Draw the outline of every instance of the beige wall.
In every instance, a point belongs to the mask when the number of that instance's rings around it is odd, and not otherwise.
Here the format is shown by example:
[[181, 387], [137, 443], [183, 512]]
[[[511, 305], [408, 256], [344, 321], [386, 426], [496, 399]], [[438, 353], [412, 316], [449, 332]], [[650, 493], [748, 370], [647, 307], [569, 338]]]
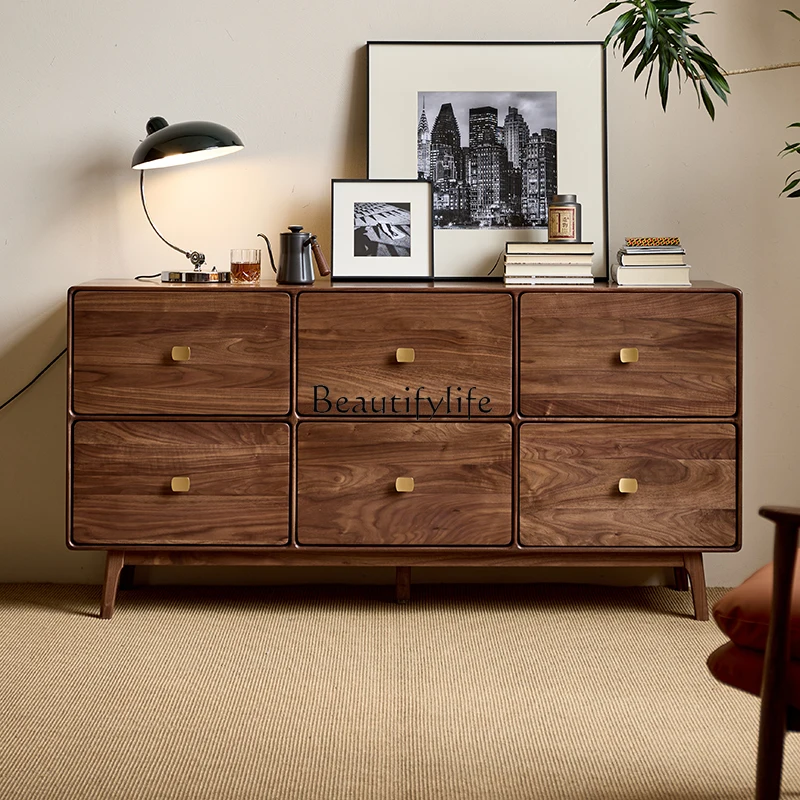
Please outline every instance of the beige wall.
[[[228, 124], [245, 138], [246, 150], [235, 157], [153, 175], [147, 189], [150, 208], [165, 235], [184, 246], [205, 250], [210, 262], [222, 264], [231, 246], [254, 246], [261, 230], [272, 237], [297, 220], [329, 242], [330, 177], [365, 177], [365, 41], [370, 40], [595, 40], [603, 38], [611, 20], [586, 22], [604, 0], [493, 0], [489, 16], [486, 3], [375, 0], [215, 1], [5, 0], [0, 31], [0, 265], [0, 399], [11, 395], [65, 344], [65, 292], [70, 285], [98, 277], [129, 277], [179, 262], [148, 228], [139, 204], [137, 177], [128, 167], [147, 118], [157, 113], [173, 121], [204, 118]], [[706, 557], [708, 580], [711, 585], [731, 585], [769, 559], [771, 528], [756, 516], [760, 503], [800, 504], [797, 480], [800, 449], [797, 298], [800, 281], [797, 253], [800, 202], [777, 198], [786, 173], [800, 165], [776, 158], [784, 142], [785, 125], [800, 118], [797, 69], [732, 77], [733, 99], [712, 124], [698, 109], [691, 90], [673, 98], [668, 114], [609, 57], [608, 97], [610, 242], [613, 248], [631, 233], [676, 232], [685, 241], [696, 276], [738, 285], [745, 295], [744, 545], [741, 553]], [[0, 413], [0, 581], [100, 581], [102, 560], [97, 554], [68, 552], [64, 546], [65, 374], [63, 361], [20, 400]], [[800, 26], [777, 12], [785, 0], [702, 0], [696, 6], [719, 12], [703, 19], [699, 31], [724, 67], [735, 68], [799, 59]], [[629, 581], [632, 575], [597, 573], [598, 579]]]

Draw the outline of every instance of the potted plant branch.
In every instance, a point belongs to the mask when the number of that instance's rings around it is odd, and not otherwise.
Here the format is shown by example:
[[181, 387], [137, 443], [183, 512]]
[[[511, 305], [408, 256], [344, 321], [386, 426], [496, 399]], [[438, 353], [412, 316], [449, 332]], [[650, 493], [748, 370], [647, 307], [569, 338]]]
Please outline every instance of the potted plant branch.
[[[662, 107], [666, 112], [671, 78], [675, 75], [680, 90], [683, 83], [690, 83], [697, 94], [698, 104], [702, 105], [712, 120], [715, 116], [714, 99], [719, 99], [726, 103], [731, 90], [726, 78], [731, 75], [800, 66], [800, 62], [795, 62], [729, 71], [723, 70], [695, 31], [699, 17], [713, 12], [692, 13], [689, 0], [619, 0], [607, 4], [603, 9], [592, 16], [590, 20], [624, 6], [622, 13], [617, 17], [604, 41], [604, 47], [621, 52], [624, 69], [635, 65], [634, 80], [646, 74], [645, 96], [656, 76]], [[795, 170], [786, 179], [781, 194], [794, 198], [800, 196], [800, 170]], [[800, 142], [787, 142], [780, 155], [800, 154]], [[800, 17], [792, 11], [784, 9], [780, 11], [800, 22]], [[800, 128], [800, 122], [794, 122], [788, 128]]]

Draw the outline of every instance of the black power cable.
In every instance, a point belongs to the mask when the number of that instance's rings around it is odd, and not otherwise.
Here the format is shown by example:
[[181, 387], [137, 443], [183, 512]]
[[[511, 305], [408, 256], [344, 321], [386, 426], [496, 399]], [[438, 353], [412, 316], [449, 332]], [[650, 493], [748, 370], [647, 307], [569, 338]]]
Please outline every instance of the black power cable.
[[51, 367], [68, 351], [64, 348], [61, 352], [46, 365], [32, 380], [10, 398], [0, 405], [0, 411], [2, 410], [22, 394], [30, 387]]

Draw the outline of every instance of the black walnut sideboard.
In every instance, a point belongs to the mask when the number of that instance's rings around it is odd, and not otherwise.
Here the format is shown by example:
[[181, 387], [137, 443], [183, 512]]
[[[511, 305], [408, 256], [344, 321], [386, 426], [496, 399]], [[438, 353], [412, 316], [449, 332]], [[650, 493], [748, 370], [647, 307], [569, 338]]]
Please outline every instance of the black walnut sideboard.
[[178, 564], [395, 566], [397, 600], [408, 600], [412, 566], [656, 566], [673, 568], [677, 588], [691, 588], [696, 618], [708, 619], [702, 553], [736, 551], [741, 544], [741, 294], [733, 287], [699, 281], [690, 288], [508, 287], [499, 282], [359, 283], [307, 286], [168, 285], [123, 280], [86, 283], [68, 290], [68, 547], [107, 551], [100, 616], [111, 617], [123, 567]]

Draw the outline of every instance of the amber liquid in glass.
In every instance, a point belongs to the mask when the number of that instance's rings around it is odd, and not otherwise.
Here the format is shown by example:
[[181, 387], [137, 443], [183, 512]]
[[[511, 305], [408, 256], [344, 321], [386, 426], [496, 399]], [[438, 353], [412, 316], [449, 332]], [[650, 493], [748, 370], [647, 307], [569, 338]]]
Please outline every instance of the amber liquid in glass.
[[231, 264], [231, 278], [232, 282], [241, 283], [252, 283], [260, 280], [261, 267], [260, 263], [248, 263], [236, 262]]

